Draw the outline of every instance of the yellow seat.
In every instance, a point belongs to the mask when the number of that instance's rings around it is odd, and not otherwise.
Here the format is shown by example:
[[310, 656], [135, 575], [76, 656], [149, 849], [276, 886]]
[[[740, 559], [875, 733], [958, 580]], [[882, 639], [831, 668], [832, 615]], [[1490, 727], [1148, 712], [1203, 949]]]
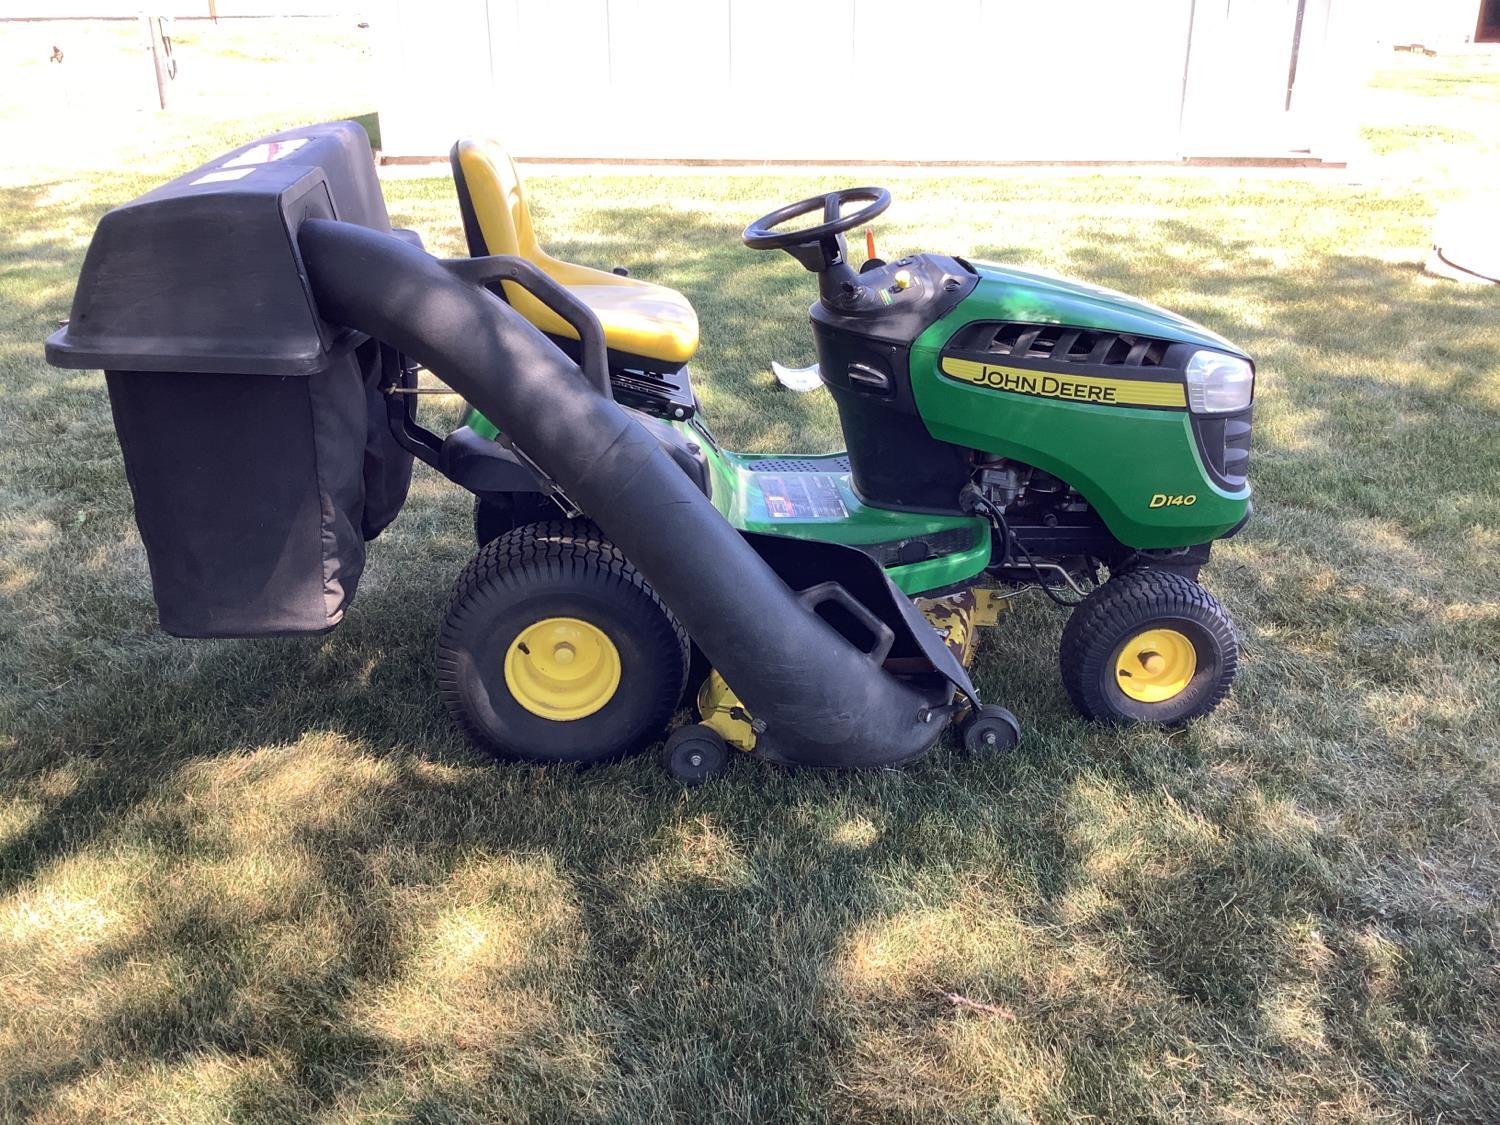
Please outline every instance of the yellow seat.
[[[696, 313], [683, 295], [668, 287], [551, 258], [538, 244], [531, 221], [523, 184], [512, 159], [498, 144], [460, 139], [451, 150], [451, 161], [471, 255], [499, 254], [523, 257], [568, 289], [597, 315], [610, 350], [657, 362], [671, 371], [687, 362], [696, 351], [699, 335]], [[511, 281], [503, 283], [506, 300], [533, 324], [546, 333], [576, 339], [578, 334], [551, 310]]]

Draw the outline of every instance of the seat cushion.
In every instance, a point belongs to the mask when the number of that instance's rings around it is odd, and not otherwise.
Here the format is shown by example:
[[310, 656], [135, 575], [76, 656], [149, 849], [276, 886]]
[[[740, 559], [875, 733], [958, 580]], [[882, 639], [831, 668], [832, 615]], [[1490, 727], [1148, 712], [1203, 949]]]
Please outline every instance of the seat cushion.
[[[691, 359], [699, 343], [699, 330], [696, 314], [686, 298], [676, 290], [640, 280], [609, 274], [549, 258], [535, 263], [590, 308], [599, 320], [609, 349], [679, 366]], [[545, 332], [575, 339], [578, 334], [557, 315], [509, 281], [505, 285], [507, 299], [521, 314]]]
[[695, 312], [685, 298], [673, 289], [642, 282], [639, 286], [568, 286], [571, 292], [591, 308], [601, 323], [608, 349], [671, 363], [686, 363], [696, 351], [699, 333]]
[[[697, 349], [699, 336], [696, 315], [685, 297], [673, 289], [640, 280], [555, 259], [542, 250], [532, 227], [523, 184], [513, 160], [496, 144], [460, 139], [450, 153], [471, 253], [516, 255], [525, 258], [588, 305], [599, 319], [610, 350], [654, 360], [676, 369], [689, 360]], [[552, 311], [513, 282], [502, 283], [506, 299], [535, 326], [551, 334], [576, 339], [578, 334]]]

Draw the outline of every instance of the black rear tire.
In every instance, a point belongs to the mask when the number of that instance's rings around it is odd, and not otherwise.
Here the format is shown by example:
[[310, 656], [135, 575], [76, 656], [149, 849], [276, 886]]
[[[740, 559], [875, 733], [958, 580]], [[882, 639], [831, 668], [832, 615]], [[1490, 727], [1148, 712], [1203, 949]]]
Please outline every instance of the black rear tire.
[[[521, 525], [483, 547], [457, 580], [437, 649], [437, 677], [440, 695], [453, 718], [477, 746], [499, 757], [540, 762], [592, 763], [623, 756], [656, 739], [677, 706], [687, 673], [689, 640], [677, 621], [623, 554], [591, 522], [559, 520]], [[594, 640], [618, 674], [613, 688], [606, 674], [585, 715], [547, 714], [547, 683], [519, 676], [533, 657], [525, 639], [554, 621], [572, 622]]]
[[474, 532], [477, 545], [482, 547], [522, 524], [537, 522], [562, 516], [557, 507], [548, 497], [540, 493], [511, 493], [476, 499], [473, 516]]
[[[1071, 614], [1063, 632], [1059, 655], [1063, 684], [1074, 705], [1089, 719], [1120, 723], [1179, 724], [1209, 713], [1225, 698], [1238, 668], [1239, 642], [1229, 613], [1202, 586], [1181, 574], [1141, 567], [1121, 573], [1091, 592]], [[1183, 670], [1180, 681], [1150, 684], [1152, 672], [1132, 665], [1127, 646], [1149, 636], [1163, 637], [1179, 647]], [[1155, 659], [1156, 653], [1144, 653], [1142, 659]]]

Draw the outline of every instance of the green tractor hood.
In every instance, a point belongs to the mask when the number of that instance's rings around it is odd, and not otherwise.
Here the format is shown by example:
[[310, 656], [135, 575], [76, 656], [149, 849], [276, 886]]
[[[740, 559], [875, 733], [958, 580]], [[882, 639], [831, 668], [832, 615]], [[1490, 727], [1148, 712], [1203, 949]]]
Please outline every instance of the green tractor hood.
[[[1249, 356], [1219, 335], [1177, 314], [1104, 288], [990, 264], [974, 264], [980, 280], [968, 296], [918, 337], [911, 350], [912, 391], [925, 425], [934, 438], [1023, 462], [1053, 475], [1080, 492], [1122, 544], [1140, 549], [1166, 549], [1211, 541], [1239, 527], [1249, 513], [1250, 489], [1242, 468], [1248, 456], [1249, 409], [1231, 417], [1194, 415], [1186, 407], [1184, 366], [1202, 348], [1249, 360]], [[1041, 346], [1018, 355], [990, 342], [1034, 327], [1086, 330], [1029, 335], [1030, 340], [1068, 340], [1051, 353]]]
[[984, 262], [973, 263], [980, 276], [979, 286], [953, 314], [965, 320], [983, 318], [1091, 328], [1135, 334], [1196, 344], [1249, 359], [1246, 353], [1216, 333], [1176, 313], [1122, 293], [1099, 286]]

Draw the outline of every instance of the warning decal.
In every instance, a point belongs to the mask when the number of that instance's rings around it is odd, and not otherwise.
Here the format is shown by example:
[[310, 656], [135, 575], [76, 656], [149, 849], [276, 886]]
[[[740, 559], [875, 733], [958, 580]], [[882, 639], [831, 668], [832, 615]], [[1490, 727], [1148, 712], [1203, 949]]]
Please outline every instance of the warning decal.
[[771, 519], [825, 520], [844, 519], [847, 513], [836, 483], [836, 475], [819, 473], [774, 474], [756, 473], [755, 477], [765, 500], [768, 514]]

